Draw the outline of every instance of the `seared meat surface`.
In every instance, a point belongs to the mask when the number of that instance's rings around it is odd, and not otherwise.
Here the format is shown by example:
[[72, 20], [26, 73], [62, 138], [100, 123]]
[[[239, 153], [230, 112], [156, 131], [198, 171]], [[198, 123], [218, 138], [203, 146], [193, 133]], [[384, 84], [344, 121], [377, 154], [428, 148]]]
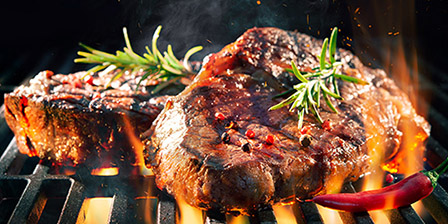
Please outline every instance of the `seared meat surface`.
[[325, 122], [321, 124], [310, 114], [305, 116], [303, 128], [299, 131], [297, 114], [285, 108], [272, 111], [267, 110], [282, 100], [273, 97], [292, 87], [296, 80], [292, 74], [285, 72], [285, 68], [290, 68], [290, 61], [294, 61], [301, 70], [308, 71], [317, 65], [322, 42], [304, 34], [285, 31], [275, 28], [253, 28], [244, 33], [238, 40], [205, 59], [203, 67], [191, 85], [178, 95], [171, 98], [148, 132], [145, 151], [147, 166], [153, 169], [158, 187], [177, 197], [181, 197], [191, 205], [205, 209], [237, 210], [246, 212], [260, 205], [290, 200], [295, 197], [304, 198], [321, 193], [340, 185], [342, 181], [355, 180], [365, 173], [369, 166], [368, 143], [373, 139], [382, 141], [377, 145], [384, 146], [384, 158], [390, 158], [398, 152], [403, 137], [402, 124], [413, 125], [420, 133], [423, 141], [427, 136], [429, 127], [426, 121], [416, 114], [407, 97], [382, 70], [372, 69], [363, 65], [358, 58], [348, 51], [339, 48], [337, 57], [343, 64], [340, 72], [368, 81], [370, 85], [361, 85], [339, 81], [338, 86], [345, 101], [333, 101], [340, 113], [334, 113], [324, 104], [319, 113]]
[[[163, 107], [167, 96], [155, 96], [146, 91], [144, 86], [140, 87], [141, 91], [135, 92], [136, 83], [142, 75], [138, 73], [125, 75], [110, 84], [114, 89], [106, 89], [105, 87], [115, 73], [101, 73], [83, 78], [86, 73], [82, 72], [67, 75], [59, 74], [54, 74], [50, 71], [43, 71], [29, 81], [29, 85], [22, 85], [13, 92], [5, 95], [5, 117], [8, 124], [14, 133], [20, 152], [33, 156], [38, 156], [43, 159], [47, 159], [59, 165], [75, 165], [89, 161], [89, 166], [97, 166], [103, 163], [114, 165], [121, 163], [131, 164], [135, 162], [134, 146], [131, 142], [131, 137], [137, 138], [144, 131], [148, 129]], [[179, 93], [181, 89], [171, 89], [171, 94]]]

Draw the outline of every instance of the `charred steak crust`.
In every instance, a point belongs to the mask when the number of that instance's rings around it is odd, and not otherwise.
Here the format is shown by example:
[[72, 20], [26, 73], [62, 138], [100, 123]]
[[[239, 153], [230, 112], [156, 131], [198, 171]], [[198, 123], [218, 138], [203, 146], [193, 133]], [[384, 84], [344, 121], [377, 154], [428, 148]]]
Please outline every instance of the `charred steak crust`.
[[30, 80], [28, 85], [22, 85], [13, 92], [5, 95], [5, 119], [15, 135], [20, 152], [33, 156], [38, 156], [43, 159], [47, 159], [58, 165], [75, 165], [89, 161], [89, 166], [97, 166], [104, 162], [114, 166], [120, 163], [131, 164], [136, 162], [134, 150], [129, 135], [139, 136], [142, 132], [148, 129], [163, 107], [167, 96], [155, 96], [145, 91], [134, 92], [136, 81], [141, 74], [129, 74], [123, 76], [112, 83], [113, 89], [106, 90], [105, 85], [115, 73], [101, 73], [82, 79], [86, 73], [82, 72], [67, 75], [59, 74], [54, 74], [50, 71], [43, 71]]
[[[285, 108], [268, 112], [269, 107], [282, 100], [272, 98], [294, 84], [294, 79], [291, 74], [285, 72], [285, 68], [290, 67], [290, 61], [294, 60], [301, 70], [307, 70], [318, 65], [321, 41], [300, 33], [284, 31], [276, 28], [253, 28], [244, 33], [237, 41], [205, 59], [202, 69], [191, 85], [178, 95], [171, 98], [148, 132], [145, 150], [146, 165], [154, 170], [158, 187], [177, 197], [183, 197], [189, 204], [206, 209], [238, 210], [245, 212], [260, 205], [289, 200], [295, 197], [304, 198], [320, 193], [339, 185], [343, 181], [357, 179], [367, 171], [369, 159], [367, 145], [371, 139], [381, 139], [385, 157], [393, 156], [399, 150], [402, 134], [399, 123], [406, 121], [416, 127], [426, 136], [429, 129], [428, 124], [416, 114], [407, 97], [382, 70], [377, 70], [366, 67], [350, 52], [339, 49], [337, 55], [344, 65], [341, 72], [371, 82], [365, 86], [344, 82], [338, 82], [344, 101], [333, 101], [340, 113], [334, 113], [324, 105], [320, 113], [325, 122], [320, 125], [312, 115], [306, 115], [303, 130], [297, 130], [297, 114]], [[248, 130], [253, 132], [255, 136], [246, 135]], [[371, 132], [373, 126], [377, 131]]]

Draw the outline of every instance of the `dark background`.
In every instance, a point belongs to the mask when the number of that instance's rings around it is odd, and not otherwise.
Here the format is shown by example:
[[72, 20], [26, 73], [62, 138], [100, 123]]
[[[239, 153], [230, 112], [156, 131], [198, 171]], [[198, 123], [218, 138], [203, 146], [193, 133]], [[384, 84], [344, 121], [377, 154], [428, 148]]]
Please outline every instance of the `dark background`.
[[[94, 1], [80, 0], [49, 0], [45, 1], [20, 0], [16, 1], [3, 1], [0, 10], [0, 87], [3, 92], [7, 92], [27, 77], [35, 75], [38, 71], [48, 69], [60, 73], [76, 72], [87, 67], [73, 63], [77, 51], [82, 49], [77, 44], [81, 42], [99, 49], [111, 52], [122, 49], [124, 45], [122, 28], [126, 26], [136, 52], [143, 52], [143, 46], [149, 44], [153, 33], [157, 25], [163, 25], [159, 46], [164, 50], [167, 43], [171, 43], [177, 56], [181, 58], [188, 48], [198, 45], [204, 46], [204, 50], [192, 59], [201, 60], [207, 54], [217, 51], [225, 45], [233, 41], [247, 29], [256, 26], [273, 26], [289, 30], [296, 30], [321, 38], [328, 37], [331, 27], [338, 26], [341, 30], [339, 37], [339, 46], [353, 51], [371, 66], [388, 68], [394, 61], [396, 48], [402, 47], [407, 55], [413, 53], [408, 50], [415, 48], [418, 56], [419, 73], [433, 80], [445, 91], [448, 87], [445, 75], [433, 75], [433, 73], [446, 73], [445, 61], [448, 49], [446, 31], [448, 18], [446, 1], [441, 0], [389, 1], [385, 0], [371, 1], [348, 0], [344, 1], [322, 0], [300, 0], [296, 1], [216, 0], [168, 0], [164, 1], [148, 0], [98, 0]], [[401, 38], [402, 42], [396, 42]]]

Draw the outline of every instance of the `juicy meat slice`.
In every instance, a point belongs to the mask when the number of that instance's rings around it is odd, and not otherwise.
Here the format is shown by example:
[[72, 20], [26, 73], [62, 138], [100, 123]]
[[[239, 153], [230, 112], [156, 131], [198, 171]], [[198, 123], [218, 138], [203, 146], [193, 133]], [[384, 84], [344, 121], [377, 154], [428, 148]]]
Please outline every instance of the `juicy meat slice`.
[[366, 67], [351, 52], [339, 49], [336, 57], [344, 64], [339, 72], [368, 81], [370, 85], [360, 85], [347, 82], [337, 82], [344, 101], [333, 101], [340, 113], [333, 113], [325, 104], [320, 110], [320, 115], [325, 122], [320, 125], [312, 115], [305, 115], [304, 127], [299, 131], [297, 114], [285, 108], [269, 111], [270, 107], [282, 100], [273, 98], [293, 85], [295, 78], [285, 71], [293, 60], [301, 70], [308, 70], [317, 66], [322, 42], [304, 34], [285, 31], [275, 28], [253, 28], [244, 33], [240, 38], [217, 53], [206, 58], [202, 69], [191, 85], [178, 95], [171, 98], [148, 132], [145, 151], [147, 166], [153, 169], [158, 187], [177, 197], [181, 197], [191, 205], [206, 209], [238, 210], [245, 212], [260, 205], [289, 200], [295, 197], [306, 198], [337, 187], [344, 181], [357, 179], [367, 171], [369, 158], [367, 145], [373, 140], [381, 140], [385, 158], [390, 158], [398, 152], [403, 137], [402, 124], [412, 125], [424, 136], [417, 141], [423, 141], [428, 135], [429, 127], [426, 121], [416, 114], [408, 98], [383, 71]]
[[[22, 85], [11, 93], [5, 95], [5, 117], [8, 124], [14, 133], [20, 152], [32, 156], [38, 156], [43, 159], [47, 159], [59, 165], [75, 165], [89, 161], [89, 166], [112, 165], [123, 163], [127, 165], [136, 163], [136, 157], [134, 152], [136, 145], [131, 143], [133, 138], [138, 139], [140, 134], [151, 126], [152, 122], [162, 109], [167, 96], [157, 96], [150, 94], [142, 84], [141, 91], [135, 92], [136, 83], [143, 74], [137, 73], [125, 75], [111, 83], [112, 89], [106, 89], [105, 87], [115, 73], [101, 73], [85, 77], [86, 72], [80, 72], [66, 75], [60, 74], [54, 74], [50, 71], [43, 71], [30, 80], [28, 85]], [[171, 89], [171, 94], [178, 93], [181, 89]]]

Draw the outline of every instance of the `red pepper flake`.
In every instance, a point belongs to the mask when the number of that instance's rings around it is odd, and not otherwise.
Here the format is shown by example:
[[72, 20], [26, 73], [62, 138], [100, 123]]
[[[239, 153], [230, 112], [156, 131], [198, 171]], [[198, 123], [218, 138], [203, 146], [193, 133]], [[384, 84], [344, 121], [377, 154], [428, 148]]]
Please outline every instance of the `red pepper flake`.
[[93, 85], [93, 77], [91, 75], [87, 75], [84, 79], [87, 84]]
[[28, 99], [24, 96], [23, 95], [20, 99], [20, 104], [24, 107], [28, 106]]
[[385, 181], [388, 183], [392, 183], [394, 180], [394, 176], [393, 175], [389, 173], [389, 174], [386, 175]]
[[75, 79], [72, 83], [72, 85], [76, 88], [81, 88], [83, 86], [81, 80], [77, 79]]
[[299, 133], [303, 135], [308, 133], [311, 128], [310, 126], [306, 126], [302, 127], [303, 128], [299, 131], [301, 132]]
[[325, 120], [322, 124], [322, 128], [327, 131], [330, 131], [331, 130], [333, 125], [332, 124], [330, 120]]
[[95, 92], [94, 94], [93, 92], [92, 100], [99, 98], [101, 98], [101, 94], [99, 92]]
[[69, 78], [67, 77], [63, 77], [61, 80], [62, 84], [69, 84], [70, 82]]
[[255, 137], [255, 134], [252, 130], [248, 129], [245, 133], [246, 137], [251, 139]]
[[215, 115], [215, 119], [220, 120], [225, 120], [226, 118], [222, 113], [218, 112], [216, 112]]
[[271, 145], [274, 143], [274, 136], [270, 134], [268, 134], [266, 138], [266, 144]]
[[172, 100], [170, 99], [168, 99], [165, 105], [165, 108], [168, 110], [172, 108], [173, 104]]
[[43, 70], [43, 74], [47, 77], [45, 78], [50, 79], [52, 75], [53, 77], [54, 73], [54, 72], [49, 70], [45, 70], [44, 72]]

